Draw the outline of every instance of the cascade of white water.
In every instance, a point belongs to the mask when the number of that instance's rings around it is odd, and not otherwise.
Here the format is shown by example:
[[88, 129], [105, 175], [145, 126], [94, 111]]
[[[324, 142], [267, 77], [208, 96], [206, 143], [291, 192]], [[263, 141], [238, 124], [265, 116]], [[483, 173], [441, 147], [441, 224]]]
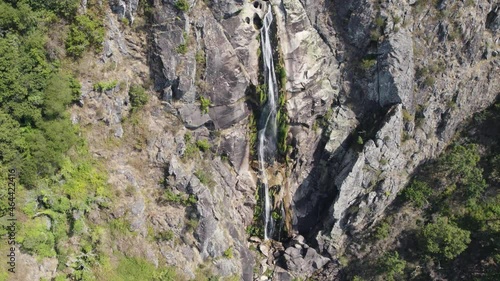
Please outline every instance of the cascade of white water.
[[261, 44], [264, 67], [264, 76], [267, 87], [267, 101], [262, 110], [260, 121], [261, 128], [258, 134], [258, 157], [262, 183], [264, 188], [265, 205], [264, 224], [264, 239], [266, 240], [271, 237], [274, 229], [274, 223], [271, 216], [271, 202], [269, 191], [268, 179], [265, 166], [266, 162], [273, 162], [275, 157], [277, 140], [276, 112], [277, 96], [277, 84], [273, 61], [273, 51], [271, 47], [270, 32], [270, 26], [273, 20], [273, 16], [271, 11], [271, 7], [269, 4], [268, 9], [263, 21], [263, 26], [261, 30]]

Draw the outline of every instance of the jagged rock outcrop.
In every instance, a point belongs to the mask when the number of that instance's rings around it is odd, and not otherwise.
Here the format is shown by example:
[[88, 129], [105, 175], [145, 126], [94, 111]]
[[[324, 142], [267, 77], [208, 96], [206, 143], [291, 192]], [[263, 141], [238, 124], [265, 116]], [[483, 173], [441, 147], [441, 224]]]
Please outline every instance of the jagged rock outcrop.
[[[500, 91], [498, 77], [498, 5], [482, 0], [471, 6], [459, 1], [436, 7], [423, 7], [414, 1], [392, 1], [378, 2], [369, 0], [323, 1], [282, 0], [270, 2], [275, 16], [277, 51], [282, 56], [286, 73], [286, 109], [290, 125], [286, 143], [292, 147], [285, 170], [276, 173], [276, 185], [285, 185], [291, 234], [302, 234], [306, 241], [294, 242], [266, 257], [266, 261], [282, 261], [263, 265], [273, 268], [272, 280], [289, 280], [293, 277], [323, 276], [324, 281], [337, 278], [339, 265], [335, 260], [349, 242], [349, 237], [365, 230], [378, 220], [419, 164], [435, 156], [443, 150], [463, 121], [490, 104]], [[155, 263], [163, 262], [180, 268], [187, 277], [194, 278], [197, 266], [212, 260], [214, 274], [227, 277], [234, 275], [244, 280], [253, 280], [253, 263], [260, 264], [257, 254], [249, 250], [245, 229], [252, 221], [255, 205], [256, 173], [252, 168], [250, 156], [249, 99], [259, 81], [259, 24], [269, 1], [188, 1], [189, 11], [180, 11], [173, 1], [151, 1], [153, 16], [149, 35], [138, 38], [121, 28], [117, 18], [126, 17], [133, 23], [138, 5], [137, 0], [109, 1], [113, 12], [106, 17], [108, 33], [103, 52], [98, 59], [100, 67], [112, 62], [127, 69], [116, 68], [109, 77], [85, 77], [81, 105], [72, 109], [74, 123], [91, 127], [89, 137], [93, 154], [107, 161], [110, 183], [123, 194], [133, 192], [134, 196], [122, 195], [120, 204], [109, 211], [109, 217], [129, 220], [132, 231], [140, 234], [135, 241], [116, 241], [119, 250], [139, 252]], [[158, 97], [153, 97], [140, 116], [141, 126], [128, 126], [124, 120], [130, 113], [129, 86], [149, 79], [151, 74]], [[153, 243], [147, 241], [148, 226], [157, 234], [170, 229], [179, 240]], [[190, 205], [168, 202], [160, 194], [166, 190], [179, 195], [192, 195], [198, 200]], [[122, 79], [126, 80], [110, 91], [102, 93], [93, 90], [92, 84], [103, 79]], [[185, 159], [186, 152], [203, 139], [211, 144], [210, 153], [197, 152], [192, 159]], [[195, 175], [201, 171], [210, 175], [211, 181]], [[91, 214], [93, 220], [105, 220], [99, 214]], [[148, 245], [140, 250], [134, 248], [133, 243]], [[233, 257], [223, 254], [231, 248]]]

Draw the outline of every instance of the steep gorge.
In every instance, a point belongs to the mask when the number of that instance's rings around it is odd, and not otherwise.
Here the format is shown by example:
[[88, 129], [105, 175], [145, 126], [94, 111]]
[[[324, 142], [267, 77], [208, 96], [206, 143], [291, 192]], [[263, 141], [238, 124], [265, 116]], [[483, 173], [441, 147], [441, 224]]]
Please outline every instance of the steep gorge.
[[[385, 211], [421, 164], [438, 156], [449, 144], [462, 123], [491, 104], [500, 93], [498, 51], [498, 5], [490, 1], [427, 1], [313, 0], [249, 1], [150, 1], [124, 0], [105, 3], [107, 33], [103, 52], [89, 59], [82, 67], [115, 68], [105, 74], [105, 79], [119, 79], [127, 90], [117, 87], [105, 93], [95, 91], [91, 85], [104, 77], [92, 72], [80, 75], [82, 90], [81, 105], [71, 108], [72, 120], [84, 128], [92, 155], [104, 162], [110, 185], [118, 194], [115, 206], [88, 214], [89, 220], [99, 223], [117, 219], [129, 222], [127, 233], [106, 241], [110, 256], [118, 252], [143, 258], [157, 265], [173, 265], [187, 280], [215, 276], [231, 280], [289, 280], [314, 276], [321, 280], [340, 280], [342, 264], [339, 260], [352, 241], [382, 219]], [[144, 83], [151, 79], [150, 100], [135, 116], [130, 111], [128, 90], [133, 83]], [[273, 211], [285, 224], [288, 237], [273, 240]], [[55, 277], [56, 269], [30, 268], [35, 276]], [[271, 16], [277, 44], [271, 46], [267, 31]], [[264, 206], [259, 206], [259, 185], [264, 186]], [[141, 27], [135, 29], [122, 24], [125, 18]], [[263, 231], [247, 231], [260, 222]], [[151, 239], [171, 232], [171, 239]], [[283, 159], [272, 165], [278, 151]], [[283, 202], [278, 204], [271, 195], [269, 189]], [[287, 117], [278, 116], [282, 105]], [[279, 138], [281, 124], [286, 127]]]

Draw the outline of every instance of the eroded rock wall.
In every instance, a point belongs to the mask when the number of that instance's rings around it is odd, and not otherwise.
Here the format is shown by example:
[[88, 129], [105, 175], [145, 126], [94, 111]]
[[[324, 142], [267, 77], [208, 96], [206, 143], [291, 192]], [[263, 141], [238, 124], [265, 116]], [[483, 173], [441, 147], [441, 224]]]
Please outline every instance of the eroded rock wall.
[[[302, 234], [307, 239], [279, 251], [285, 260], [274, 280], [308, 276], [322, 268], [334, 271], [338, 255], [349, 242], [349, 237], [369, 227], [378, 220], [419, 164], [439, 154], [450, 140], [462, 122], [491, 103], [500, 91], [498, 77], [498, 5], [486, 0], [480, 0], [471, 5], [457, 1], [438, 8], [413, 1], [386, 1], [354, 0], [346, 1], [300, 0], [264, 1], [188, 1], [189, 9], [181, 12], [172, 1], [150, 0], [153, 13], [148, 37], [137, 38], [119, 28], [118, 18], [125, 17], [132, 21], [137, 16], [138, 0], [109, 1], [113, 12], [107, 19], [108, 36], [100, 63], [117, 62], [116, 75], [125, 75], [129, 82], [107, 93], [96, 93], [91, 86], [98, 77], [86, 77], [81, 107], [73, 109], [73, 121], [84, 126], [95, 126], [89, 138], [120, 141], [138, 134], [144, 147], [138, 149], [132, 145], [119, 145], [115, 147], [91, 146], [94, 154], [107, 160], [112, 184], [122, 191], [130, 185], [137, 194], [123, 197], [122, 203], [111, 211], [111, 216], [129, 219], [134, 232], [142, 233], [136, 242], [118, 241], [122, 249], [133, 249], [132, 243], [145, 243], [151, 261], [162, 261], [181, 268], [188, 277], [194, 278], [197, 266], [213, 260], [215, 274], [227, 277], [234, 275], [252, 281], [256, 253], [249, 250], [245, 229], [253, 220], [257, 177], [250, 156], [250, 98], [259, 79], [259, 20], [270, 2], [274, 11], [279, 51], [282, 55], [286, 72], [286, 107], [290, 128], [286, 142], [292, 147], [287, 164], [287, 192], [291, 225], [290, 234]], [[123, 125], [123, 119], [129, 116], [128, 86], [153, 77], [155, 92], [142, 117], [144, 133]], [[176, 192], [196, 196], [197, 202], [191, 207], [164, 203], [157, 197], [166, 186]], [[208, 140], [212, 145], [210, 154], [186, 161], [184, 156], [190, 144], [185, 135], [190, 134], [194, 140]], [[172, 242], [151, 243], [145, 240], [149, 225], [157, 233], [171, 229], [181, 238], [177, 244]], [[212, 181], [203, 183], [195, 174], [201, 170], [211, 175]], [[224, 257], [224, 251], [233, 248], [234, 258]], [[201, 105], [202, 99], [210, 101], [206, 109]]]

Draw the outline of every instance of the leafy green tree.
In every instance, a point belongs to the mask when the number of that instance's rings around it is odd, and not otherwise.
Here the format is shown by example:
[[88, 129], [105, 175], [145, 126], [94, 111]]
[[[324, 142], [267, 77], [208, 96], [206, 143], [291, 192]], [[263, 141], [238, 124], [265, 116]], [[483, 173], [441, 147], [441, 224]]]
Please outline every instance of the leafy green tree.
[[46, 0], [42, 1], [38, 0], [29, 0], [29, 5], [34, 9], [42, 9], [53, 12], [58, 15], [60, 15], [66, 18], [70, 19], [75, 16], [77, 10], [81, 0]]
[[55, 245], [55, 237], [48, 228], [47, 224], [43, 218], [39, 217], [29, 221], [19, 234], [19, 241], [22, 245], [22, 249], [30, 253], [36, 254], [41, 257], [54, 257], [56, 254], [54, 247]]
[[398, 276], [402, 275], [406, 266], [406, 261], [400, 258], [398, 252], [387, 252], [378, 260], [379, 272], [386, 274], [387, 280], [392, 281]]
[[102, 22], [94, 17], [87, 15], [80, 15], [75, 17], [75, 22], [71, 25], [69, 34], [66, 40], [66, 49], [68, 54], [73, 57], [77, 58], [82, 56], [84, 51], [92, 47], [96, 48], [98, 50], [102, 49], [102, 44], [104, 40], [105, 30]]
[[75, 100], [75, 92], [74, 85], [75, 81], [68, 76], [61, 73], [58, 73], [53, 75], [48, 81], [48, 84], [45, 90], [45, 98], [43, 104], [43, 113], [45, 117], [52, 118], [60, 117], [65, 111], [68, 105]]
[[422, 241], [425, 251], [430, 254], [436, 255], [439, 257], [443, 257], [447, 259], [453, 259], [466, 249], [471, 241], [470, 236], [470, 231], [464, 230], [457, 226], [446, 217], [439, 217], [432, 223], [430, 223], [423, 227], [421, 234]]
[[481, 195], [487, 185], [482, 175], [483, 171], [478, 165], [480, 158], [477, 145], [473, 144], [469, 144], [464, 146], [460, 145], [454, 145], [446, 155], [440, 161], [439, 165], [442, 170], [448, 173], [448, 178], [464, 187], [465, 187], [464, 194], [466, 197], [471, 199], [476, 198]]
[[419, 181], [417, 180], [413, 180], [410, 185], [404, 189], [402, 193], [404, 198], [408, 201], [412, 202], [416, 207], [422, 207], [428, 202], [428, 198], [432, 195], [432, 190], [428, 185], [426, 182]]
[[134, 110], [143, 106], [149, 101], [149, 98], [143, 87], [139, 85], [133, 85], [130, 87], [129, 94], [130, 100], [133, 111]]

